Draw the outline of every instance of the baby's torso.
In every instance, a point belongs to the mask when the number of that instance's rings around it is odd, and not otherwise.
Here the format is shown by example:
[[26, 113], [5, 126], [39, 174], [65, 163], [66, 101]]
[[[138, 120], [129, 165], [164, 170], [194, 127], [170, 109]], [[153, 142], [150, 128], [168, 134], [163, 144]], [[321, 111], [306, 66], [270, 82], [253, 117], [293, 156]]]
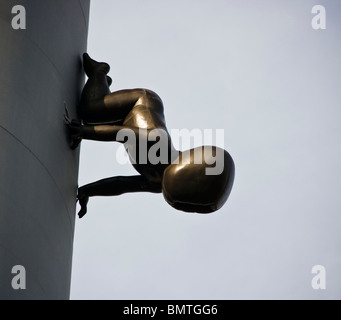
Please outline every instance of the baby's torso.
[[[135, 147], [126, 148], [129, 150], [129, 156], [133, 166], [138, 172], [149, 180], [155, 182], [161, 182], [164, 169], [168, 166], [169, 158], [166, 164], [160, 153], [165, 154], [166, 151], [169, 156], [173, 148], [170, 137], [167, 130], [164, 115], [163, 104], [160, 98], [153, 92], [147, 90], [145, 94], [137, 101], [135, 105], [123, 121], [123, 126], [135, 128], [146, 129], [137, 136]], [[162, 142], [156, 146], [159, 140], [154, 137], [159, 135], [162, 136]], [[162, 148], [162, 151], [157, 149]]]

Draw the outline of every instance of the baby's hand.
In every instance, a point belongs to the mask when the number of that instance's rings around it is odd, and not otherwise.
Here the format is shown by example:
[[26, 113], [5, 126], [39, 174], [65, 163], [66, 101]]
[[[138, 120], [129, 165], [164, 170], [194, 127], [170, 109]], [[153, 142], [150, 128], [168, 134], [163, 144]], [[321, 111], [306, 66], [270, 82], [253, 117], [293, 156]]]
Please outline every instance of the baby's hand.
[[79, 120], [73, 119], [71, 121], [68, 110], [65, 103], [65, 105], [64, 122], [68, 128], [70, 136], [72, 140], [71, 146], [70, 146], [73, 150], [77, 148], [82, 139], [83, 135], [83, 126]]
[[79, 120], [73, 119], [71, 120], [65, 121], [65, 123], [67, 126], [69, 130], [70, 136], [73, 138], [82, 138], [83, 129], [83, 125], [81, 124]]

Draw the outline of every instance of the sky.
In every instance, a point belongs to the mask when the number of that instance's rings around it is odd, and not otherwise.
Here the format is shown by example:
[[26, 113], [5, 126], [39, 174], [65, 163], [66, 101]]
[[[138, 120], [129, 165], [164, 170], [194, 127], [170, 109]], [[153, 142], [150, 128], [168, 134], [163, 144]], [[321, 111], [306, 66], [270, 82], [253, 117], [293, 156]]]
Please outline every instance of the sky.
[[[214, 0], [159, 1], [155, 0], [97, 0], [91, 2], [88, 51], [93, 58], [111, 64], [112, 91], [139, 87], [154, 90], [163, 100], [168, 129], [224, 129], [224, 147], [233, 157], [236, 167], [235, 181], [229, 200], [219, 211], [209, 215], [190, 214], [177, 211], [168, 205], [161, 194], [136, 193], [112, 197], [90, 198], [87, 215], [76, 222], [71, 293], [72, 299], [341, 299], [341, 174], [340, 85], [341, 63], [341, 2], [336, 0]], [[111, 142], [82, 141], [79, 186], [107, 177], [136, 174], [131, 164], [119, 164], [116, 158], [119, 144]], [[326, 29], [315, 30], [312, 26], [312, 7], [321, 4], [326, 8]], [[326, 273], [326, 288], [317, 290], [312, 287], [314, 265], [322, 265]]]

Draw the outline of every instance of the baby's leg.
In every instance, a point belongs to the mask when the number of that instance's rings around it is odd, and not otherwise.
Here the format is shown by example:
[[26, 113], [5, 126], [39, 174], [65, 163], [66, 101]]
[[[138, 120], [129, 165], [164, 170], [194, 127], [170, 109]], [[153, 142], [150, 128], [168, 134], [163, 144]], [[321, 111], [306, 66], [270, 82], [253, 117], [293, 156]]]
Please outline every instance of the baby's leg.
[[83, 90], [80, 105], [78, 109], [79, 115], [84, 122], [92, 124], [99, 123], [103, 123], [122, 122], [134, 106], [138, 99], [143, 95], [144, 91], [141, 89], [126, 90], [110, 93], [109, 85], [110, 83], [107, 74], [110, 68], [108, 64], [102, 62], [98, 62], [92, 59], [87, 54], [83, 54], [83, 61], [84, 69], [89, 78]]
[[132, 89], [128, 90], [123, 90], [110, 93], [106, 95], [101, 98], [93, 99], [87, 99], [82, 101], [79, 111], [81, 117], [86, 123], [93, 124], [120, 122], [122, 123], [123, 121], [135, 105], [138, 100], [143, 96], [144, 92], [142, 89]]

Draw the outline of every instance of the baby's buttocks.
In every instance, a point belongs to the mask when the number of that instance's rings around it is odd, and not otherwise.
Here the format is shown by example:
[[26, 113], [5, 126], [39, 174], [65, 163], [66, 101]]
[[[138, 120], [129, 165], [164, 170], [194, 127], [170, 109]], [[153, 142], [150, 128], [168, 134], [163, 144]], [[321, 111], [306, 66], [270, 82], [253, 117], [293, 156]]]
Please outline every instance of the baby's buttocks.
[[141, 104], [139, 105], [135, 105], [131, 111], [129, 113], [125, 119], [123, 123], [124, 126], [136, 127], [144, 129], [151, 129], [155, 127], [151, 127], [152, 124], [150, 112], [146, 106]]
[[132, 109], [126, 117], [122, 125], [141, 128], [146, 129], [165, 128], [165, 122], [163, 109], [163, 105], [161, 99], [157, 95], [152, 92], [148, 92], [142, 96], [138, 100]]

